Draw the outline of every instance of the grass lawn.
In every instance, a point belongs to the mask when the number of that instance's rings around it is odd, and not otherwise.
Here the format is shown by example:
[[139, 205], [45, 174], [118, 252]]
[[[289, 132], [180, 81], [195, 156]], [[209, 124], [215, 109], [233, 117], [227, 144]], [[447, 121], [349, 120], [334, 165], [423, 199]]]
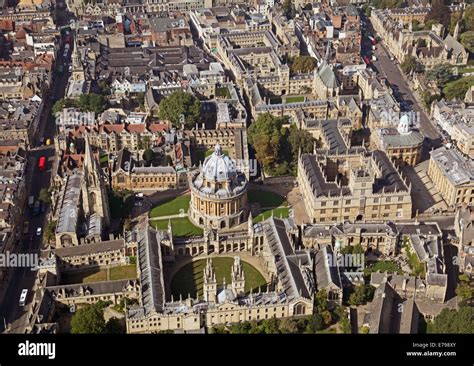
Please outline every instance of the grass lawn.
[[273, 97], [269, 99], [270, 104], [281, 104], [282, 102], [282, 98], [280, 97]]
[[226, 87], [220, 87], [216, 88], [216, 96], [219, 97], [225, 98], [229, 99], [231, 97], [230, 94], [229, 89]]
[[[211, 155], [215, 150], [214, 149], [210, 149], [205, 152], [204, 157], [207, 157]], [[227, 150], [222, 149], [223, 156], [224, 155], [229, 156], [229, 154]]]
[[109, 160], [108, 154], [105, 154], [100, 156], [100, 161], [99, 159], [100, 164], [107, 163]]
[[66, 272], [61, 275], [61, 284], [70, 284], [85, 283], [89, 283], [103, 281], [107, 280], [107, 269], [92, 269], [90, 270], [76, 271]]
[[135, 263], [130, 265], [127, 265], [115, 267], [110, 268], [109, 273], [109, 279], [111, 280], [132, 279], [136, 279], [137, 277], [137, 272]]
[[253, 219], [254, 224], [255, 223], [260, 222], [272, 216], [272, 210], [273, 212], [273, 216], [276, 218], [280, 218], [280, 217], [284, 218], [288, 218], [289, 214], [289, 208], [287, 207], [279, 207], [277, 208], [265, 211], [260, 214]]
[[460, 69], [459, 72], [461, 74], [467, 73], [471, 73], [474, 72], [474, 67], [467, 67], [469, 68]]
[[269, 191], [257, 190], [248, 190], [248, 199], [249, 203], [259, 203], [262, 208], [272, 208], [282, 206], [286, 206], [287, 204], [284, 197]]
[[286, 97], [286, 103], [291, 103], [304, 102], [305, 98], [304, 96], [288, 96], [290, 97]]
[[[196, 292], [200, 298], [203, 296], [203, 274], [207, 261], [204, 259], [187, 264], [176, 273], [171, 282], [171, 289], [174, 299], [179, 299], [180, 293], [184, 299], [188, 297], [188, 292], [192, 297], [196, 297]], [[218, 286], [218, 291], [222, 289], [223, 279], [225, 276], [226, 284], [230, 286], [231, 282], [231, 269], [234, 259], [227, 257], [218, 257], [212, 259], [216, 275], [216, 279]], [[245, 274], [245, 291], [248, 293], [251, 289], [255, 292], [260, 286], [262, 291], [266, 289], [266, 282], [264, 278], [257, 269], [242, 260], [243, 269]]]
[[379, 261], [369, 266], [364, 269], [364, 275], [367, 276], [371, 274], [373, 272], [383, 272], [387, 271], [389, 273], [397, 273], [402, 275], [403, 273], [402, 269], [400, 268], [396, 262], [392, 261]]
[[181, 212], [185, 212], [189, 209], [190, 195], [182, 195], [184, 196], [179, 196], [160, 204], [152, 209], [150, 212], [150, 218], [179, 214]]
[[[173, 235], [180, 237], [201, 236], [204, 230], [192, 224], [192, 222], [186, 217], [181, 218], [175, 218], [171, 219]], [[166, 230], [168, 227], [168, 220], [159, 220], [151, 222], [152, 226], [159, 230]]]

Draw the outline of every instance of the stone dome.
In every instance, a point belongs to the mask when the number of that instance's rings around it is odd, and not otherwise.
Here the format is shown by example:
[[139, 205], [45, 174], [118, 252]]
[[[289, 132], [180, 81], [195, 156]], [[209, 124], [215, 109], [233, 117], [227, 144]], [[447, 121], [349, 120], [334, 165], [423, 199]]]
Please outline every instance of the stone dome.
[[203, 165], [202, 169], [202, 173], [205, 179], [209, 181], [227, 181], [232, 179], [236, 177], [237, 173], [235, 165], [229, 157], [223, 154], [221, 147], [218, 143], [215, 147], [213, 154], [206, 158]]

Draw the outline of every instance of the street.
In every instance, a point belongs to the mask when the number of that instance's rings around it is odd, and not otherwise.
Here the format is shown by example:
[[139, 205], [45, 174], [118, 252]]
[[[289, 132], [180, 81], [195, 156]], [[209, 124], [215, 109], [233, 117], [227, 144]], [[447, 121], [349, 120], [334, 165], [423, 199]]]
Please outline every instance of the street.
[[[68, 78], [67, 70], [62, 74], [54, 72], [51, 94], [46, 96], [47, 100], [36, 136], [36, 142], [39, 146], [31, 148], [28, 152], [28, 160], [26, 176], [27, 184], [27, 197], [34, 195], [37, 200], [41, 188], [50, 188], [52, 163], [55, 154], [54, 143], [54, 137], [56, 130], [55, 120], [51, 113], [51, 109], [55, 102], [64, 97]], [[7, 324], [8, 332], [17, 333], [24, 333], [27, 322], [28, 309], [31, 305], [34, 294], [32, 290], [35, 282], [36, 272], [24, 267], [11, 268], [8, 274], [8, 282], [0, 308], [0, 331], [5, 332], [4, 325]], [[42, 241], [42, 236], [36, 236], [36, 229], [41, 226], [43, 234], [47, 221], [47, 211], [34, 215], [29, 208], [24, 207], [24, 221], [29, 220], [29, 231], [18, 244], [16, 251], [22, 253], [40, 253]], [[22, 289], [29, 289], [24, 308], [19, 306], [19, 299]], [[41, 156], [46, 157], [46, 171], [39, 171], [38, 162]], [[65, 63], [69, 61], [62, 59], [63, 46], [62, 44], [56, 64]], [[41, 146], [46, 138], [51, 138], [51, 146]]]
[[[366, 35], [362, 41], [362, 55], [369, 55], [370, 58], [373, 54], [377, 57], [377, 61], [372, 61], [372, 67], [388, 80], [394, 91], [394, 94], [401, 106], [402, 111], [416, 111], [419, 117], [420, 129], [423, 134], [429, 139], [427, 148], [441, 146], [441, 136], [440, 134], [416, 99], [405, 78], [395, 61], [390, 60], [390, 55], [383, 45], [383, 42], [379, 42], [376, 46], [375, 51], [372, 51], [372, 46]], [[371, 24], [369, 19], [362, 12], [361, 17], [366, 24], [366, 29], [369, 34], [376, 35]], [[426, 158], [427, 154], [423, 157]]]

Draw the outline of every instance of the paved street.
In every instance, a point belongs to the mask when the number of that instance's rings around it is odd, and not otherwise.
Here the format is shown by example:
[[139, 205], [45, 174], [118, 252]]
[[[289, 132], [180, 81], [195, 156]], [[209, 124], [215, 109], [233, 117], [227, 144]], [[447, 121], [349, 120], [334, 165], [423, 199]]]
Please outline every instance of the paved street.
[[[8, 331], [14, 333], [23, 333], [27, 320], [27, 312], [33, 299], [33, 287], [37, 272], [27, 268], [12, 268], [8, 275], [8, 282], [0, 308], [0, 331], [4, 332], [4, 324], [7, 323]], [[37, 198], [41, 188], [50, 188], [52, 162], [54, 158], [54, 145], [46, 146], [33, 147], [28, 153], [27, 178], [27, 197], [33, 195]], [[67, 68], [63, 75], [56, 73], [51, 94], [47, 96], [47, 101], [36, 138], [37, 145], [46, 138], [51, 138], [52, 144], [56, 129], [54, 119], [50, 111], [55, 101], [63, 97], [66, 87], [68, 78]], [[47, 222], [47, 212], [34, 216], [29, 208], [24, 208], [25, 215], [24, 219], [29, 221], [29, 233], [23, 237], [16, 250], [21, 253], [40, 253], [42, 238], [35, 235], [38, 227], [44, 228]], [[25, 307], [20, 307], [18, 303], [22, 289], [30, 289]], [[38, 162], [41, 155], [47, 159], [46, 171], [40, 172], [38, 168]], [[58, 58], [57, 63], [65, 63], [69, 61]], [[62, 46], [59, 54], [62, 55]]]
[[[370, 43], [365, 36], [362, 43], [362, 52], [365, 56], [367, 54], [371, 56], [374, 53], [378, 60], [373, 62], [373, 67], [385, 77], [390, 83], [398, 100], [402, 105], [402, 110], [408, 111], [409, 110], [417, 112], [420, 118], [420, 129], [426, 137], [430, 140], [427, 145], [427, 148], [440, 146], [441, 142], [441, 136], [436, 128], [431, 122], [426, 114], [419, 104], [409, 86], [397, 64], [391, 60], [389, 54], [381, 42], [376, 45], [376, 50], [373, 52]], [[367, 31], [371, 34], [375, 34], [369, 19], [362, 14], [362, 19], [367, 23]], [[425, 150], [424, 159], [428, 157]]]

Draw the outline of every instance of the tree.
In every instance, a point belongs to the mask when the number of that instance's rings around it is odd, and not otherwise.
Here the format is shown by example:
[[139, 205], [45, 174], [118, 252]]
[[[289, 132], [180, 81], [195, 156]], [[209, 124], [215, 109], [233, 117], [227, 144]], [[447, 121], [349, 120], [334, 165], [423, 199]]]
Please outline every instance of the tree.
[[293, 334], [298, 333], [298, 326], [296, 322], [293, 319], [289, 318], [285, 318], [281, 320], [279, 328], [281, 333], [288, 334]]
[[323, 329], [324, 323], [322, 316], [318, 313], [312, 315], [308, 324], [306, 328], [305, 333], [313, 334]]
[[431, 109], [431, 106], [434, 101], [437, 101], [441, 99], [441, 95], [437, 94], [432, 94], [427, 91], [423, 91], [421, 95], [424, 106], [429, 110]]
[[317, 63], [316, 59], [310, 56], [298, 56], [289, 60], [290, 72], [290, 73], [294, 74], [299, 73], [308, 73], [314, 70], [314, 69], [317, 65]]
[[474, 31], [469, 31], [462, 33], [460, 36], [460, 41], [464, 47], [465, 47], [472, 53], [474, 53]]
[[474, 31], [474, 6], [471, 5], [465, 9], [463, 16], [463, 20], [464, 28], [466, 31]]
[[442, 24], [446, 27], [449, 27], [450, 19], [450, 11], [449, 9], [446, 5], [443, 0], [432, 0], [431, 5], [431, 9], [427, 16], [426, 20], [434, 20]]
[[80, 309], [74, 314], [71, 320], [71, 334], [101, 334], [105, 332], [106, 328], [105, 320], [103, 314], [103, 305], [99, 303], [95, 303], [97, 304], [89, 305]]
[[44, 203], [48, 204], [49, 203], [51, 202], [51, 196], [49, 191], [48, 188], [42, 188], [39, 193], [38, 199]]
[[286, 16], [288, 19], [292, 19], [295, 15], [296, 11], [294, 5], [292, 4], [292, 0], [284, 0], [283, 4], [282, 5], [283, 12]]
[[250, 126], [248, 130], [248, 136], [250, 144], [252, 145], [256, 152], [256, 156], [264, 168], [270, 167], [278, 163], [281, 156], [280, 153], [285, 136], [285, 132], [283, 128], [283, 124], [288, 119], [284, 118], [277, 118], [268, 113], [261, 115]]
[[451, 71], [452, 67], [451, 65], [447, 64], [438, 64], [429, 69], [425, 74], [427, 79], [430, 80], [435, 81], [438, 87], [442, 88], [443, 87], [449, 82], [452, 77]]
[[419, 66], [419, 65], [416, 58], [412, 56], [405, 56], [404, 60], [403, 61], [400, 66], [401, 66], [402, 71], [406, 74], [410, 74], [410, 73], [418, 70]]
[[332, 315], [330, 311], [326, 310], [327, 311], [323, 311], [321, 314], [323, 321], [324, 326], [327, 327], [331, 325], [333, 318], [332, 320]]
[[459, 282], [456, 288], [456, 295], [460, 298], [462, 302], [468, 302], [472, 299], [473, 295], [473, 290], [468, 283], [464, 282]]
[[124, 326], [122, 322], [117, 318], [116, 317], [112, 317], [106, 324], [104, 333], [111, 334], [124, 334], [125, 332]]
[[467, 91], [474, 83], [474, 76], [470, 76], [468, 77], [463, 77], [455, 81], [453, 81], [447, 84], [446, 85], [443, 90], [443, 93], [446, 99], [451, 100], [455, 98], [458, 99], [464, 99], [465, 95]]
[[349, 304], [352, 305], [356, 306], [364, 304], [372, 300], [374, 295], [375, 289], [373, 286], [364, 284], [360, 286], [357, 286], [354, 292], [350, 295], [349, 300]]
[[182, 91], [176, 91], [160, 102], [159, 107], [159, 118], [165, 120], [170, 120], [174, 127], [179, 128], [184, 126], [191, 127], [200, 119], [201, 105], [200, 101], [193, 95]]
[[93, 93], [88, 94], [81, 94], [77, 103], [77, 107], [84, 111], [89, 111], [98, 114], [103, 112], [106, 106], [106, 100], [104, 96], [99, 94]]
[[325, 289], [321, 289], [316, 293], [315, 298], [315, 302], [316, 312], [320, 314], [327, 310], [328, 310], [328, 308], [327, 293]]
[[65, 108], [68, 108], [75, 107], [75, 103], [72, 100], [68, 99], [60, 99], [56, 101], [52, 108], [52, 111], [54, 115], [55, 115], [60, 112]]
[[55, 238], [55, 232], [57, 224], [57, 221], [50, 221], [46, 226], [45, 230], [44, 231], [43, 238], [44, 242], [49, 243], [51, 243]]
[[435, 19], [431, 19], [426, 21], [425, 22], [423, 29], [426, 30], [431, 30], [433, 26], [433, 25], [440, 24], [438, 23], [440, 22]]
[[435, 333], [464, 334], [474, 333], [474, 308], [469, 306], [461, 306], [458, 311], [451, 309], [446, 308], [442, 310], [440, 314], [435, 318], [432, 324], [429, 328], [431, 332]]
[[149, 149], [146, 149], [143, 153], [142, 157], [145, 161], [147, 166], [149, 166], [151, 163], [154, 157], [154, 153], [153, 150]]
[[420, 22], [418, 20], [414, 19], [412, 22], [412, 27], [413, 31], [417, 31], [421, 30]]
[[298, 157], [298, 153], [301, 148], [301, 153], [312, 153], [313, 151], [315, 140], [311, 133], [306, 130], [300, 129], [294, 124], [292, 124], [289, 131], [288, 141], [291, 147], [291, 152], [294, 162]]

